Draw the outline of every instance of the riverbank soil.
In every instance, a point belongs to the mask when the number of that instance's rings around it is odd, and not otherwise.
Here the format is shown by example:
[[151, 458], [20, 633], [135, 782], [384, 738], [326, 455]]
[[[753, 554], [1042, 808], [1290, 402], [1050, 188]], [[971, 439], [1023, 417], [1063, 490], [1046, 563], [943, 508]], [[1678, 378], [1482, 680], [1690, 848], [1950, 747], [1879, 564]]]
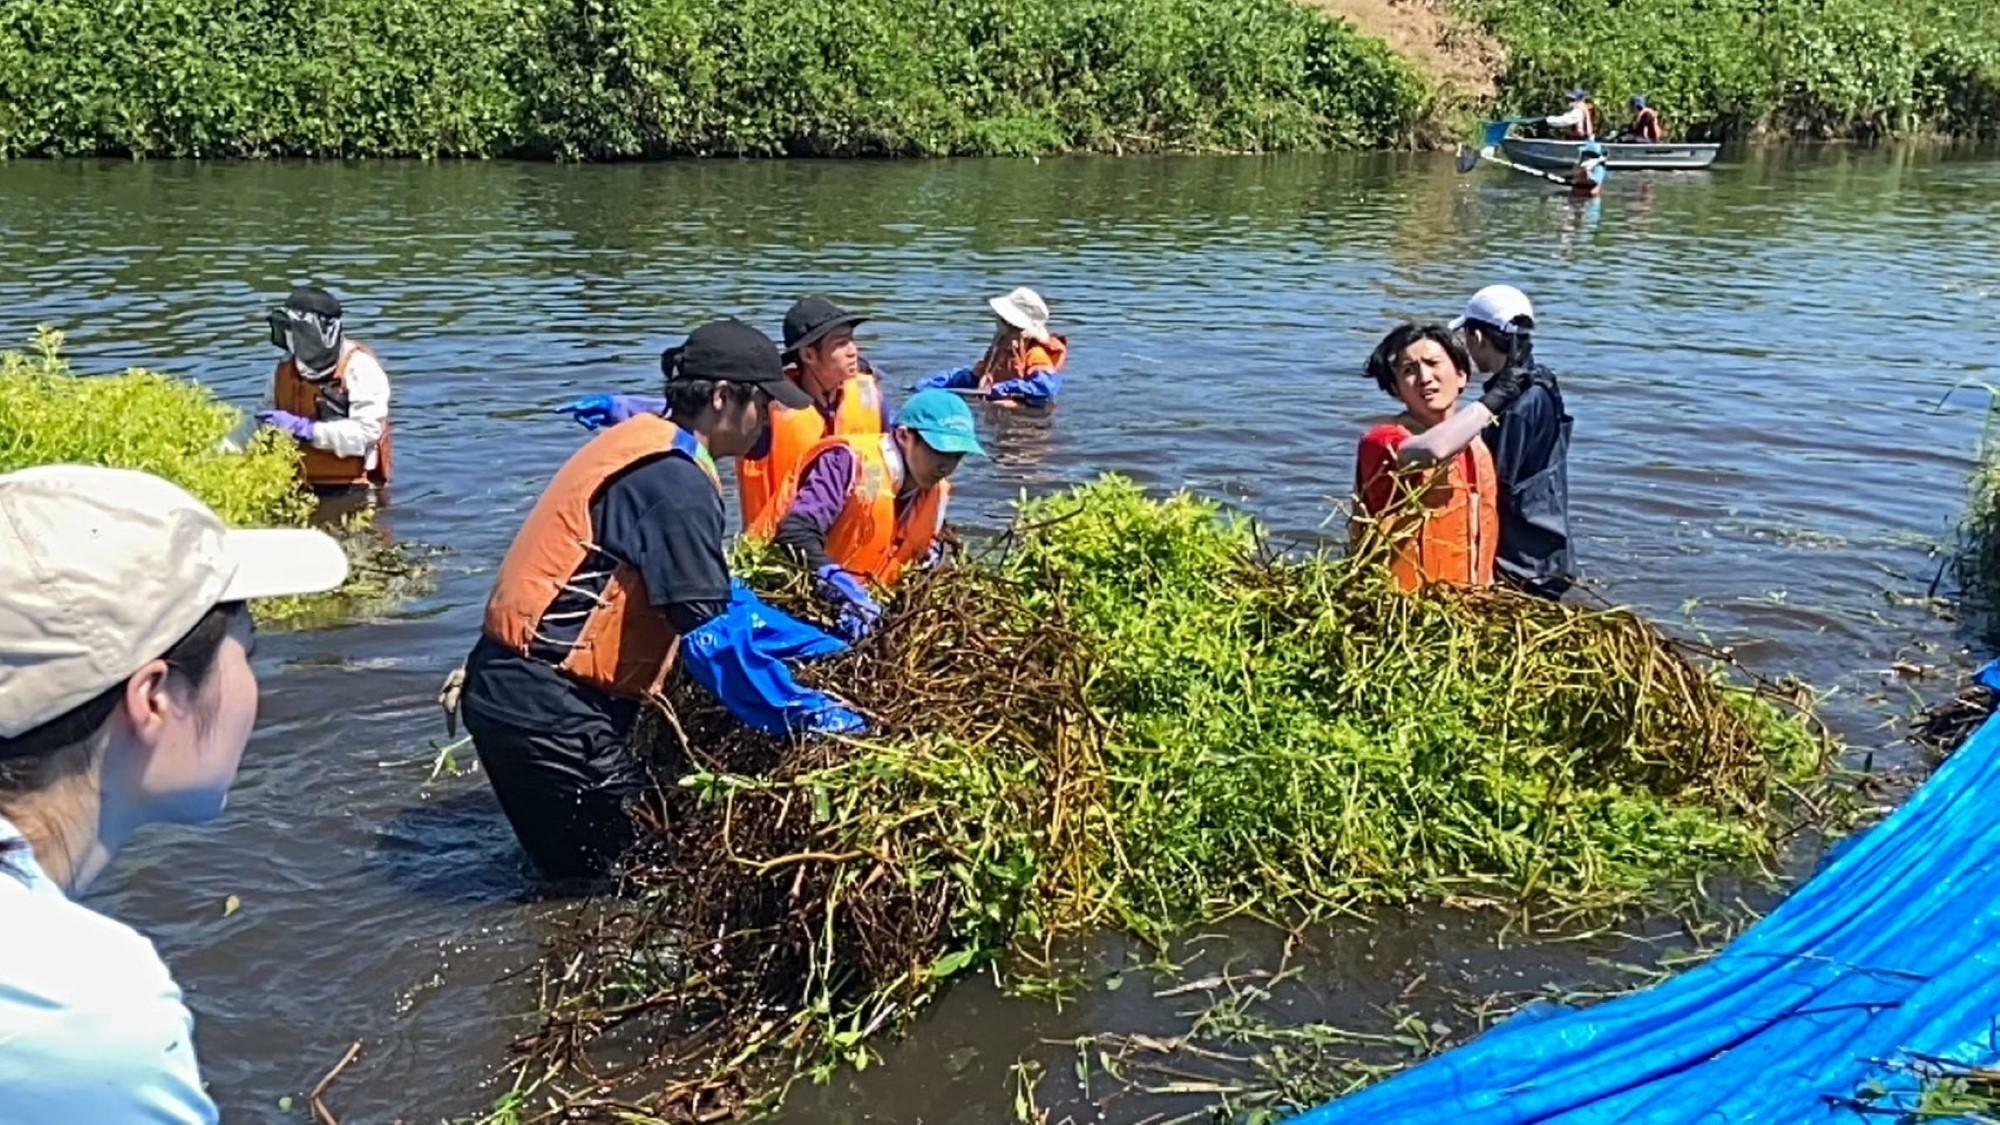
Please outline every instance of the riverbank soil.
[[1404, 59], [1412, 63], [1452, 101], [1489, 99], [1497, 93], [1497, 76], [1505, 69], [1506, 51], [1497, 39], [1455, 14], [1441, 0], [1302, 0], [1307, 6], [1341, 17], [1362, 34], [1381, 40]]

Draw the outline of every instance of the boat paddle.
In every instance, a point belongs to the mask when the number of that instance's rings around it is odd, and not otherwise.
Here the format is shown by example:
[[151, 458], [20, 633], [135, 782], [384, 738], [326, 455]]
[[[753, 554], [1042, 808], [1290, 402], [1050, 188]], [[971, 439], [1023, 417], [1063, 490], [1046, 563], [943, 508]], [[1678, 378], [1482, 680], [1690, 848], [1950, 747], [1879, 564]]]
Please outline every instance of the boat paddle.
[[1470, 172], [1479, 160], [1484, 160], [1564, 186], [1569, 186], [1570, 180], [1558, 174], [1534, 168], [1505, 159], [1496, 155], [1493, 146], [1484, 146], [1475, 151], [1467, 148], [1461, 144], [1458, 151], [1458, 168], [1461, 173]]

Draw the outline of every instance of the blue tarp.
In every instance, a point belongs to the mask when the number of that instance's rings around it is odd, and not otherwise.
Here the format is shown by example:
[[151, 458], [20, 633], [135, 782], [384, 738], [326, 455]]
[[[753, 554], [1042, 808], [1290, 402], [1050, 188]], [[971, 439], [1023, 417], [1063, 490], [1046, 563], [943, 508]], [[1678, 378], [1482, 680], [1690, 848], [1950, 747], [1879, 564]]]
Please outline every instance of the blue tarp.
[[[1990, 718], [1901, 809], [1835, 856], [1819, 874], [1713, 960], [1650, 990], [1577, 1011], [1542, 1005], [1523, 1012], [1471, 1043], [1350, 1097], [1292, 1119], [1295, 1125], [1428, 1121], [1460, 1123], [1541, 1122], [1781, 1123], [1890, 1120], [1917, 1102], [1924, 1059], [1990, 1066], [2000, 1054], [2000, 722]], [[1872, 1113], [1853, 1105], [1873, 1098]], [[1981, 680], [2000, 682], [1990, 667]]]

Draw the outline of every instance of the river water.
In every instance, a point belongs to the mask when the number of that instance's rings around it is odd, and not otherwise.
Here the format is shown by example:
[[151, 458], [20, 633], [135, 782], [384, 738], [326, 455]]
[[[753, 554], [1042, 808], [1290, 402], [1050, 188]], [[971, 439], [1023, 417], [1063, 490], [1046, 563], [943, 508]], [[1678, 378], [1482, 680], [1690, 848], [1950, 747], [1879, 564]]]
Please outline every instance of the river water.
[[[1836, 689], [1828, 714], [1857, 749], [1899, 754], [1883, 725], [1909, 694], [1881, 674], [1894, 662], [1948, 663], [1969, 638], [1920, 604], [1962, 497], [1984, 398], [1931, 409], [1959, 379], [2000, 379], [2000, 165], [1988, 153], [1837, 149], [1739, 154], [1710, 174], [1618, 175], [1601, 201], [1581, 207], [1502, 170], [1459, 175], [1445, 157], [1388, 156], [899, 163], [687, 163], [667, 165], [30, 163], [0, 164], [0, 342], [17, 343], [39, 322], [63, 326], [80, 370], [143, 365], [198, 379], [248, 406], [269, 378], [263, 311], [309, 275], [343, 296], [352, 333], [377, 347], [395, 380], [399, 481], [384, 522], [397, 537], [446, 546], [437, 593], [382, 620], [263, 641], [261, 723], [227, 816], [205, 830], [153, 829], [98, 887], [94, 903], [152, 933], [191, 995], [206, 1074], [230, 1118], [274, 1120], [358, 1038], [365, 1050], [329, 1098], [349, 1121], [433, 1120], [490, 1103], [488, 1080], [533, 996], [504, 979], [567, 908], [539, 900], [481, 777], [424, 782], [439, 721], [432, 694], [472, 641], [491, 573], [529, 504], [583, 433], [546, 408], [580, 392], [651, 387], [659, 349], [708, 316], [735, 313], [772, 327], [795, 296], [818, 290], [875, 315], [862, 345], [898, 389], [933, 368], [971, 361], [987, 333], [982, 297], [1022, 283], [1042, 289], [1074, 346], [1068, 393], [1052, 418], [997, 415], [983, 422], [995, 458], [963, 472], [959, 520], [990, 527], [1013, 496], [1112, 471], [1227, 498], [1289, 536], [1320, 534], [1351, 479], [1355, 438], [1391, 405], [1358, 371], [1372, 343], [1398, 317], [1446, 318], [1481, 283], [1520, 283], [1539, 305], [1542, 359], [1560, 371], [1577, 424], [1571, 474], [1583, 566], [1598, 593], [1736, 647], [1759, 668]], [[958, 989], [880, 1069], [796, 1096], [788, 1120], [994, 1121], [1011, 1113], [1006, 1064], [1050, 1033], [1069, 1037], [1130, 1016], [1135, 990], [1054, 1010], [974, 984]], [[1417, 968], [1464, 950], [1450, 923], [1392, 923], [1382, 940]], [[1332, 951], [1328, 979], [1379, 992], [1372, 954]]]

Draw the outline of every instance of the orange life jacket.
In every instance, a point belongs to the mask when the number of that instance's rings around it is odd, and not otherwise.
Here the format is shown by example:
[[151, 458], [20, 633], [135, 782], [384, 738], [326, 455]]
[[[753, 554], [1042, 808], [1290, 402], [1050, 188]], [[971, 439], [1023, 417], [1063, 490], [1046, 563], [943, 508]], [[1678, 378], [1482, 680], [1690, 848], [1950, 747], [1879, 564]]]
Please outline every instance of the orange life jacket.
[[[855, 456], [855, 471], [845, 505], [828, 532], [826, 546], [828, 558], [846, 570], [886, 586], [893, 585], [910, 562], [920, 560], [929, 552], [944, 523], [951, 488], [948, 480], [911, 498], [898, 519], [897, 506], [900, 478], [905, 470], [891, 434], [830, 437], [810, 450], [800, 465], [810, 464], [819, 454], [834, 448], [845, 448]], [[768, 507], [749, 536], [768, 540], [796, 500], [799, 473], [792, 474], [778, 500]]]
[[[590, 506], [609, 481], [637, 464], [662, 456], [685, 456], [700, 465], [721, 490], [714, 464], [693, 434], [654, 414], [642, 414], [600, 433], [570, 457], [534, 506], [504, 559], [485, 609], [484, 634], [517, 654], [544, 661], [580, 681], [622, 698], [645, 699], [660, 692], [673, 665], [679, 636], [662, 608], [653, 605], [640, 575], [629, 566], [605, 554], [595, 543]], [[558, 599], [566, 595], [575, 608], [558, 607]]]
[[[308, 381], [299, 372], [294, 358], [288, 355], [280, 361], [273, 376], [273, 398], [277, 409], [317, 422], [341, 420], [348, 417], [346, 371], [353, 354], [364, 353], [375, 359], [375, 353], [365, 345], [357, 344], [342, 354], [331, 376], [321, 382]], [[317, 488], [368, 486], [382, 487], [390, 484], [393, 468], [393, 446], [389, 421], [385, 418], [382, 433], [375, 449], [375, 465], [370, 469], [365, 456], [345, 457], [302, 443], [302, 472], [306, 485]]]
[[1040, 372], [1060, 372], [1066, 359], [1067, 349], [1066, 337], [1052, 334], [1047, 343], [1033, 341], [1024, 336], [1015, 336], [1008, 347], [997, 355], [991, 347], [973, 368], [982, 390], [1007, 380], [1025, 378]]
[[1582, 107], [1583, 113], [1582, 119], [1578, 125], [1570, 127], [1569, 134], [1569, 139], [1578, 140], [1587, 140], [1594, 139], [1596, 131], [1595, 108], [1591, 103], [1585, 102]]
[[[1432, 581], [1483, 587], [1492, 584], [1499, 537], [1498, 484], [1491, 456], [1483, 441], [1477, 440], [1448, 461], [1425, 469], [1395, 471], [1392, 461], [1372, 479], [1359, 482], [1363, 508], [1378, 521], [1371, 532], [1388, 535], [1394, 544], [1389, 570], [1403, 589], [1412, 590]], [[1377, 427], [1363, 442], [1392, 445], [1409, 436], [1408, 428], [1396, 424]]]
[[883, 405], [880, 388], [873, 376], [862, 372], [844, 383], [840, 401], [830, 422], [816, 407], [793, 409], [774, 404], [770, 408], [770, 434], [768, 455], [758, 459], [738, 458], [737, 476], [744, 529], [749, 529], [799, 469], [808, 451], [828, 437], [881, 434]]

